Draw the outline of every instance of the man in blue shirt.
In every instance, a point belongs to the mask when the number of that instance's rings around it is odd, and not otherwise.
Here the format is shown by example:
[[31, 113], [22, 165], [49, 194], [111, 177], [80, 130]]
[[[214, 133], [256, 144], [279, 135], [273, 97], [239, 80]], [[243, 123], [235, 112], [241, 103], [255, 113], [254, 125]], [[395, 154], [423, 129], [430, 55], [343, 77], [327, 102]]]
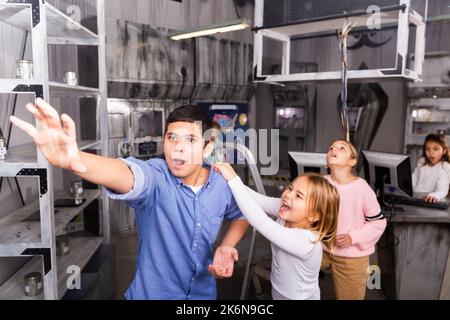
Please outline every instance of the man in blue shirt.
[[[64, 113], [60, 118], [55, 109], [41, 99], [37, 99], [37, 105], [28, 104], [27, 108], [41, 123], [39, 131], [33, 126], [15, 117], [11, 117], [12, 122], [31, 136], [49, 162], [56, 166], [70, 170], [85, 180], [104, 186], [111, 198], [127, 201], [131, 207], [135, 208], [139, 242], [135, 277], [126, 294], [127, 299], [216, 299], [215, 280], [208, 270], [217, 277], [231, 277], [234, 263], [238, 256], [235, 246], [245, 233], [248, 226], [236, 204], [225, 180], [211, 168], [203, 164], [203, 160], [211, 154], [214, 140], [203, 139], [204, 135], [211, 128], [211, 124], [205, 113], [195, 106], [184, 106], [172, 111], [167, 120], [164, 141], [164, 152], [165, 160], [157, 159], [143, 161], [132, 158], [124, 159], [111, 159], [79, 151], [76, 143], [75, 124], [69, 116]], [[216, 250], [213, 261], [213, 246], [223, 219], [233, 220], [221, 244]]]

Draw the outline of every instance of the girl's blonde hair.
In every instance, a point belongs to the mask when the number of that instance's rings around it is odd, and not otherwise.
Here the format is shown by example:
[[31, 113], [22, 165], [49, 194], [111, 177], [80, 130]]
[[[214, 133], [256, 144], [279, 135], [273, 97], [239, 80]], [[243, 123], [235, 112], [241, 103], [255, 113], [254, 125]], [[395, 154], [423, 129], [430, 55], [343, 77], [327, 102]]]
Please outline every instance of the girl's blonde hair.
[[318, 174], [308, 173], [302, 176], [307, 177], [308, 184], [306, 204], [309, 213], [313, 215], [318, 214], [320, 219], [312, 223], [310, 230], [318, 233], [319, 237], [318, 241], [320, 241], [328, 248], [332, 250], [334, 249], [337, 230], [337, 223], [340, 201], [339, 195], [335, 187], [330, 184], [324, 177]]

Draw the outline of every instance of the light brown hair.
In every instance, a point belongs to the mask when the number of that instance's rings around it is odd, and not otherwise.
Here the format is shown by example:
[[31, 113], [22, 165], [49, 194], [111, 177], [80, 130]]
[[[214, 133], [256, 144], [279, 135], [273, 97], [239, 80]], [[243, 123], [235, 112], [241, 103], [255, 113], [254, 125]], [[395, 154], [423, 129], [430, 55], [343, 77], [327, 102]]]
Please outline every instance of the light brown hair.
[[337, 223], [340, 201], [339, 195], [335, 187], [330, 184], [324, 177], [318, 174], [308, 173], [302, 176], [307, 178], [308, 183], [306, 204], [309, 214], [313, 215], [317, 214], [320, 218], [318, 220], [312, 223], [310, 230], [318, 233], [319, 237], [318, 241], [320, 241], [329, 249], [333, 250], [335, 244], [337, 229]]

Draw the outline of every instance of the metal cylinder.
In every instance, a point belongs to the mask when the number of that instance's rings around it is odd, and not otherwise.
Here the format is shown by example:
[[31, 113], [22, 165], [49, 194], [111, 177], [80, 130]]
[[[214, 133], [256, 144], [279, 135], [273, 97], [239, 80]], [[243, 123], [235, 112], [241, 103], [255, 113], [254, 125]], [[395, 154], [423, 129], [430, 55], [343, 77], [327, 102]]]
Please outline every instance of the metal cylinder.
[[5, 160], [7, 156], [7, 151], [5, 139], [1, 136], [0, 137], [0, 160]]
[[75, 204], [78, 205], [82, 203], [83, 201], [83, 197], [82, 199], [83, 193], [83, 188], [82, 181], [78, 180], [80, 181], [73, 181], [71, 184], [70, 192], [72, 196], [75, 201]]
[[43, 289], [43, 281], [42, 274], [39, 272], [33, 272], [24, 276], [24, 283], [25, 281], [24, 287], [25, 295], [31, 297], [37, 296], [42, 293]]
[[68, 84], [66, 85], [76, 86], [78, 83], [78, 81], [76, 73], [72, 71], [69, 71], [65, 73], [64, 78], [64, 83]]
[[69, 254], [70, 252], [69, 242], [69, 238], [67, 237], [60, 237], [56, 238], [56, 252], [57, 256], [65, 256]]
[[17, 60], [16, 63], [16, 78], [23, 79], [32, 79], [33, 77], [33, 64], [31, 60]]

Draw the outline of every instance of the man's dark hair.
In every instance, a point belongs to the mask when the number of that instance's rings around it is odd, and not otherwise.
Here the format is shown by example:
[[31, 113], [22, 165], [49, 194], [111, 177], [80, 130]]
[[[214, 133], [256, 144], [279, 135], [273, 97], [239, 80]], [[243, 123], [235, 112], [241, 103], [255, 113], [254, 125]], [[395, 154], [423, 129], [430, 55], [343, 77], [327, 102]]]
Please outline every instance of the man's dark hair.
[[207, 131], [212, 128], [212, 124], [207, 115], [202, 109], [194, 105], [184, 105], [177, 108], [170, 113], [166, 121], [166, 133], [169, 124], [177, 122], [185, 122], [194, 123], [197, 121], [201, 121], [202, 125], [202, 135]]

